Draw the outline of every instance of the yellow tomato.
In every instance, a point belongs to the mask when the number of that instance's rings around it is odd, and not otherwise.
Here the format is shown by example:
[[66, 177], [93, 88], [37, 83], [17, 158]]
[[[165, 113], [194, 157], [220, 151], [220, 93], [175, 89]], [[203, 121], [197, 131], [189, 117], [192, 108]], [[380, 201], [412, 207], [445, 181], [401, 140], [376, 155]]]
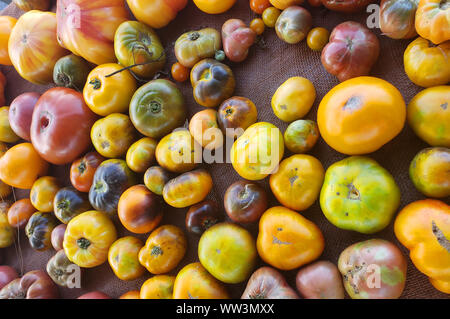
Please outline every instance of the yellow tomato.
[[265, 30], [265, 26], [264, 21], [260, 18], [256, 18], [251, 21], [249, 26], [257, 35], [261, 35], [264, 31]]
[[49, 176], [45, 176], [40, 178], [34, 182], [30, 192], [30, 199], [33, 206], [39, 211], [48, 213], [53, 211], [53, 201], [56, 194], [61, 187], [59, 181], [54, 177]]
[[450, 2], [447, 0], [419, 0], [415, 18], [415, 27], [419, 35], [431, 41], [435, 44], [441, 43], [450, 39]]
[[[113, 63], [101, 65], [92, 70], [87, 79], [83, 92], [84, 99], [91, 110], [95, 113], [102, 116], [106, 116], [113, 113], [120, 113], [127, 112], [132, 97], [137, 88], [136, 80], [135, 79], [128, 70], [119, 71], [124, 68], [121, 65]], [[111, 75], [116, 72], [116, 74]]]
[[177, 13], [183, 9], [189, 1], [187, 0], [169, 0], [171, 1], [163, 0], [127, 0], [127, 3], [130, 9], [138, 21], [140, 21], [148, 25], [153, 28], [161, 28], [165, 26], [176, 17]]
[[312, 156], [301, 154], [292, 156], [284, 160], [280, 163], [278, 171], [270, 176], [270, 186], [273, 193], [280, 203], [285, 206], [294, 210], [300, 211], [309, 208], [317, 199], [319, 195], [324, 179], [325, 172], [323, 167], [319, 160]]
[[250, 180], [259, 180], [263, 179], [273, 172], [277, 167], [284, 154], [284, 141], [283, 136], [278, 128], [271, 123], [263, 122], [259, 122], [252, 125], [245, 131], [243, 135], [238, 138], [231, 148], [230, 156], [232, 164], [237, 173], [244, 178]]
[[270, 0], [270, 3], [275, 7], [281, 10], [283, 10], [291, 6], [299, 5], [303, 4], [304, 0]]
[[15, 235], [16, 233], [13, 227], [9, 224], [7, 216], [7, 213], [10, 206], [10, 202], [2, 201], [4, 202], [0, 202], [0, 248], [5, 248], [11, 246], [14, 242]]
[[13, 143], [19, 140], [20, 138], [15, 134], [10, 125], [9, 118], [9, 107], [7, 106], [3, 106], [5, 107], [0, 107], [0, 142], [11, 143]]
[[237, 0], [194, 0], [195, 5], [202, 11], [209, 14], [218, 14], [223, 13], [227, 11], [233, 6], [236, 1]]
[[0, 64], [7, 65], [12, 65], [12, 63], [9, 57], [8, 48], [8, 43], [12, 30], [15, 25], [17, 21], [15, 18], [7, 16], [0, 16]]
[[300, 119], [306, 115], [310, 110], [316, 98], [316, 91], [313, 84], [308, 79], [301, 77], [292, 77], [282, 84], [275, 93], [272, 98], [272, 107], [276, 116], [283, 121], [290, 122]]
[[445, 42], [436, 46], [431, 44], [428, 40], [419, 37], [408, 45], [404, 53], [404, 63], [405, 71], [410, 80], [417, 85], [424, 87], [429, 87], [446, 84], [450, 81], [450, 41]]
[[319, 105], [317, 117], [320, 134], [329, 146], [342, 153], [350, 155], [358, 155], [370, 153], [376, 151], [400, 133], [404, 126], [406, 118], [406, 105], [400, 92], [387, 81], [373, 77], [364, 76], [350, 79], [341, 83], [328, 92]]
[[109, 249], [108, 254], [108, 261], [114, 273], [119, 279], [127, 281], [128, 280], [134, 280], [140, 277], [145, 273], [145, 269], [139, 262], [138, 255], [140, 250], [143, 246], [143, 242], [139, 239], [131, 236], [127, 236], [119, 239], [113, 243]]
[[132, 144], [128, 150], [126, 156], [126, 161], [129, 168], [136, 172], [140, 173], [144, 173], [151, 165], [155, 159], [155, 152], [157, 144], [157, 141], [149, 137], [145, 137]]
[[307, 44], [310, 49], [317, 51], [321, 51], [325, 46], [328, 43], [330, 34], [328, 30], [324, 28], [320, 27], [315, 27], [317, 28], [314, 28], [308, 33], [307, 38]]
[[81, 267], [86, 268], [90, 268], [98, 266], [102, 264], [107, 260], [109, 248], [117, 238], [117, 234], [114, 224], [105, 213], [97, 211], [88, 211], [77, 216], [70, 220], [67, 226], [63, 243], [64, 250], [69, 260]]
[[151, 278], [144, 282], [145, 283], [141, 286], [140, 295], [140, 299], [173, 299], [173, 289], [175, 280], [175, 276], [162, 275], [158, 275]]
[[278, 9], [274, 7], [269, 7], [265, 9], [262, 14], [262, 18], [265, 25], [270, 28], [274, 28], [277, 20], [281, 13], [282, 12]]

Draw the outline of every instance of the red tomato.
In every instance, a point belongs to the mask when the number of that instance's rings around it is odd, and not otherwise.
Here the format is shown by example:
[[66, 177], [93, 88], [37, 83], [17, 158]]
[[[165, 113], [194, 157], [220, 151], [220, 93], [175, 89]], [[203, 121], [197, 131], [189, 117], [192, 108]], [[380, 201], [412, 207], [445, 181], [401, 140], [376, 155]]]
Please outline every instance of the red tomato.
[[265, 9], [271, 6], [271, 4], [269, 0], [250, 0], [250, 6], [251, 10], [258, 14], [262, 14]]
[[29, 93], [24, 93], [16, 97], [13, 101], [10, 106], [9, 113], [9, 120], [11, 128], [18, 136], [27, 141], [31, 141], [30, 130], [31, 123], [33, 111], [36, 104], [41, 95], [35, 92], [27, 92]]
[[74, 161], [71, 167], [70, 172], [70, 180], [72, 184], [78, 191], [83, 192], [89, 192], [93, 179], [97, 167], [106, 159], [96, 152], [89, 152], [84, 156]]
[[94, 291], [92, 292], [91, 292], [84, 294], [83, 295], [78, 297], [77, 299], [112, 299], [111, 297], [99, 291]]

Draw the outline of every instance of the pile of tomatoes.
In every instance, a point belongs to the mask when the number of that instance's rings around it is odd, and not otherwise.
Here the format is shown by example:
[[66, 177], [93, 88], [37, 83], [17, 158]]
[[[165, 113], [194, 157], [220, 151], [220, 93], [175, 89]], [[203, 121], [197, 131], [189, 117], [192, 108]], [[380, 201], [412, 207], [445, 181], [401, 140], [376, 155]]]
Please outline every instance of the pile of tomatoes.
[[[398, 89], [383, 79], [367, 76], [381, 52], [378, 37], [363, 25], [350, 21], [339, 24], [331, 33], [323, 27], [312, 27], [312, 16], [299, 0], [250, 0], [250, 9], [261, 16], [247, 24], [239, 19], [226, 20], [221, 29], [205, 28], [182, 33], [173, 46], [177, 62], [170, 67], [173, 80], [180, 82], [190, 79], [194, 101], [206, 108], [193, 116], [186, 128], [187, 114], [184, 97], [174, 81], [160, 77], [168, 55], [155, 30], [168, 25], [187, 4], [187, 0], [157, 1], [131, 0], [57, 0], [56, 14], [49, 11], [49, 0], [13, 1], [25, 12], [19, 19], [0, 16], [0, 63], [13, 66], [24, 79], [36, 84], [57, 84], [43, 94], [28, 92], [17, 96], [10, 106], [0, 107], [0, 249], [12, 245], [17, 229], [24, 230], [34, 251], [57, 250], [45, 269], [32, 271], [20, 277], [10, 266], [0, 266], [0, 298], [58, 298], [57, 286], [70, 287], [74, 267], [93, 268], [107, 262], [120, 280], [135, 280], [148, 272], [153, 275], [138, 291], [127, 292], [122, 298], [229, 298], [226, 285], [249, 281], [241, 298], [344, 298], [346, 291], [351, 298], [400, 298], [405, 285], [407, 261], [397, 245], [377, 238], [357, 243], [342, 251], [337, 266], [328, 261], [317, 261], [326, 245], [320, 228], [301, 214], [318, 200], [324, 216], [337, 228], [371, 235], [385, 229], [395, 217], [395, 236], [409, 250], [412, 262], [438, 290], [450, 295], [450, 207], [445, 202], [450, 195], [450, 85], [450, 2], [446, 0], [382, 0], [380, 18], [382, 33], [396, 40], [416, 37], [404, 52], [404, 70], [412, 82], [424, 88], [407, 105]], [[274, 28], [281, 41], [293, 45], [305, 40], [312, 50], [321, 51], [322, 66], [341, 81], [319, 103], [317, 122], [304, 119], [317, 99], [314, 84], [304, 77], [290, 77], [274, 92], [271, 103], [274, 114], [289, 125], [284, 134], [272, 123], [258, 121], [258, 108], [250, 99], [233, 95], [238, 84], [226, 61], [243, 62], [267, 28]], [[411, 203], [398, 212], [401, 193], [391, 173], [366, 155], [376, 151], [400, 134], [406, 122], [429, 147], [419, 152], [411, 162], [409, 175], [416, 188], [429, 198]], [[206, 199], [214, 186], [210, 172], [199, 166], [205, 154], [224, 152], [226, 139], [234, 142], [228, 154], [233, 168], [243, 179], [229, 186], [223, 200], [226, 218], [217, 202]], [[325, 169], [319, 159], [307, 154], [321, 137], [334, 150], [350, 156]], [[347, 13], [361, 10], [374, 1], [307, 0], [310, 5]], [[181, 263], [188, 249], [186, 232], [199, 235], [198, 262], [185, 265], [176, 276], [167, 275]], [[224, 13], [234, 5], [235, 0], [192, 0], [199, 9], [209, 14]], [[167, 207], [186, 208], [185, 228], [160, 224]], [[70, 186], [49, 175], [51, 165], [70, 165]], [[267, 192], [258, 182], [266, 178], [280, 206], [269, 207]], [[289, 286], [280, 271], [297, 270], [296, 290]], [[149, 234], [145, 243], [133, 236], [118, 238], [118, 226], [136, 234]], [[14, 188], [30, 190], [29, 198], [9, 202]], [[6, 79], [0, 72], [0, 99], [3, 106]], [[243, 226], [259, 223], [257, 239]], [[92, 292], [79, 298], [109, 298], [101, 292]], [[254, 271], [259, 257], [268, 265]], [[379, 275], [378, 287], [370, 285], [374, 273]], [[126, 5], [138, 20], [131, 21]], [[293, 154], [285, 159], [285, 148]]]

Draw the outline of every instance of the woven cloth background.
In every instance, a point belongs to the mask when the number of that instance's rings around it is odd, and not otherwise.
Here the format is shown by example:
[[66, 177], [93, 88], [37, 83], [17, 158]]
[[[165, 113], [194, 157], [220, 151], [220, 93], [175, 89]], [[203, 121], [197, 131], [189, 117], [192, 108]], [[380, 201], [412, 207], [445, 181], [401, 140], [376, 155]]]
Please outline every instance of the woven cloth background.
[[[258, 120], [274, 123], [284, 132], [287, 126], [275, 117], [270, 106], [271, 97], [280, 84], [292, 76], [302, 76], [311, 80], [315, 85], [318, 96], [313, 108], [306, 118], [315, 120], [318, 105], [323, 96], [333, 87], [339, 83], [337, 79], [326, 72], [320, 63], [320, 54], [309, 49], [304, 41], [296, 45], [289, 45], [278, 39], [273, 29], [268, 29], [264, 34], [266, 46], [253, 46], [247, 59], [243, 63], [237, 64], [226, 62], [233, 70], [237, 83], [235, 95], [249, 97], [258, 107]], [[414, 155], [427, 145], [416, 137], [409, 127], [405, 127], [401, 134], [378, 151], [370, 155], [392, 173], [401, 190], [402, 195], [401, 208], [413, 201], [425, 198], [414, 187], [408, 176], [408, 166]], [[230, 18], [239, 18], [248, 23], [257, 15], [250, 10], [248, 0], [239, 0], [231, 10], [222, 15], [207, 15], [198, 10], [190, 0], [188, 5], [168, 27], [157, 31], [166, 49], [168, 56], [166, 71], [170, 71], [170, 67], [174, 60], [173, 45], [178, 36], [189, 30], [210, 26], [219, 30], [224, 22]], [[392, 40], [380, 34], [379, 30], [374, 30], [381, 42], [381, 54], [370, 75], [385, 79], [393, 84], [401, 91], [407, 103], [421, 89], [409, 81], [403, 70], [403, 53], [409, 41]], [[381, 238], [389, 240], [398, 245], [407, 256], [408, 251], [397, 241], [393, 233], [393, 223], [380, 233], [369, 236], [338, 229], [327, 221], [317, 203], [301, 214], [317, 224], [325, 235], [326, 247], [321, 259], [337, 263], [340, 252], [353, 243], [371, 238]], [[126, 282], [116, 279], [107, 262], [101, 266], [83, 272], [81, 289], [59, 289], [63, 298], [73, 298], [90, 291], [99, 290], [115, 298], [130, 290], [138, 290], [144, 281], [150, 277], [149, 273], [136, 281]], [[51, 250], [44, 252], [36, 252], [31, 249], [23, 232], [18, 237], [17, 245], [6, 249], [6, 264], [13, 266], [19, 271], [25, 272], [37, 269], [44, 269], [47, 262], [55, 252]], [[402, 298], [450, 298], [432, 287], [427, 278], [416, 269], [408, 258], [408, 270], [406, 286]], [[240, 179], [230, 164], [214, 164], [207, 167], [214, 179], [214, 188], [209, 197], [222, 205], [224, 193], [230, 184]], [[322, 8], [311, 8], [305, 5], [312, 13], [314, 26], [326, 27], [330, 31], [339, 23], [350, 20], [366, 23], [367, 13], [347, 15], [329, 11]], [[1, 68], [7, 78], [6, 97], [8, 105], [19, 94], [30, 91], [44, 92], [48, 87], [32, 85], [21, 78], [11, 66]], [[325, 168], [345, 157], [332, 149], [321, 139], [311, 153], [321, 161]], [[174, 275], [186, 264], [197, 261], [197, 249], [198, 237], [189, 235], [189, 246], [187, 255], [180, 264], [172, 273]], [[184, 228], [184, 220], [187, 209], [167, 209], [163, 222], [177, 225]], [[190, 83], [177, 84], [183, 90], [190, 116], [203, 108], [194, 102]], [[52, 174], [59, 176], [64, 183], [68, 183], [68, 167], [52, 167]], [[235, 285], [227, 285], [233, 298], [239, 298], [246, 283]], [[17, 17], [24, 13], [11, 4], [1, 14]], [[291, 286], [295, 286], [295, 271], [283, 272]], [[120, 235], [131, 235], [115, 220]], [[247, 227], [256, 237], [258, 226]], [[266, 179], [260, 183], [271, 193]], [[19, 197], [27, 196], [26, 192], [18, 191]], [[278, 205], [272, 194], [271, 205]], [[139, 236], [144, 242], [147, 235]]]

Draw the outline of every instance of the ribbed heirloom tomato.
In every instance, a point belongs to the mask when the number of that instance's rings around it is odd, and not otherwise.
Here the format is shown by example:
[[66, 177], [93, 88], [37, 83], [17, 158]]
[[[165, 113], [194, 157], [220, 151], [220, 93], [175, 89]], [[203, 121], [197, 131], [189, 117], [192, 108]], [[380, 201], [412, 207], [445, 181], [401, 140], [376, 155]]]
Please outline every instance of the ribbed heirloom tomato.
[[8, 44], [11, 32], [17, 21], [15, 18], [7, 16], [1, 16], [0, 19], [0, 64], [7, 65], [11, 65], [12, 63], [9, 57], [8, 48]]

